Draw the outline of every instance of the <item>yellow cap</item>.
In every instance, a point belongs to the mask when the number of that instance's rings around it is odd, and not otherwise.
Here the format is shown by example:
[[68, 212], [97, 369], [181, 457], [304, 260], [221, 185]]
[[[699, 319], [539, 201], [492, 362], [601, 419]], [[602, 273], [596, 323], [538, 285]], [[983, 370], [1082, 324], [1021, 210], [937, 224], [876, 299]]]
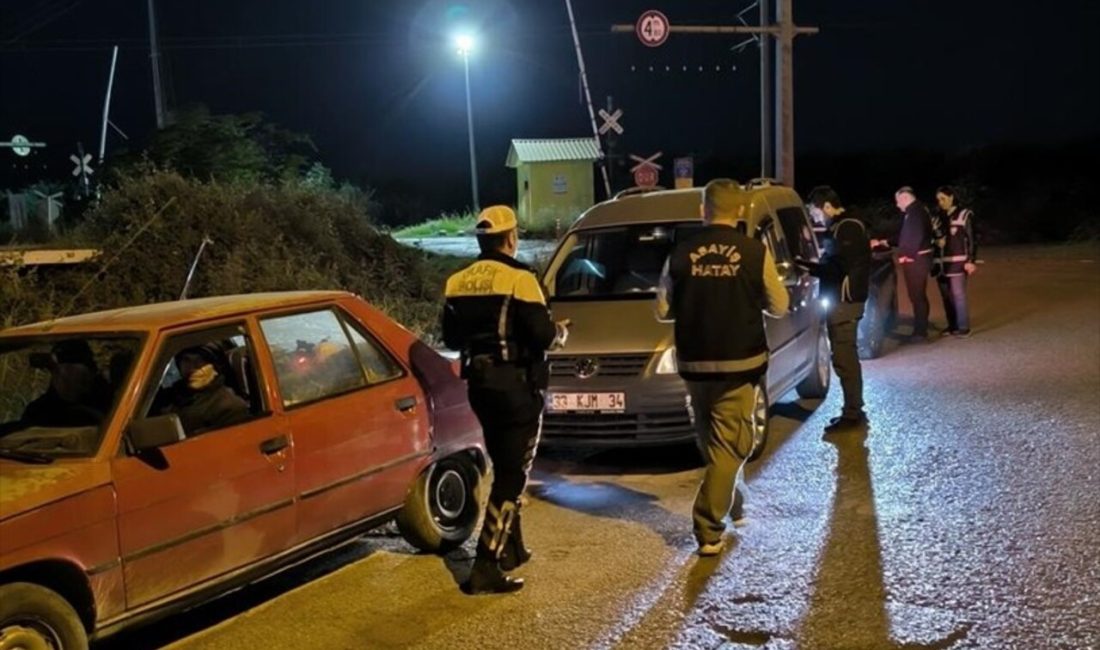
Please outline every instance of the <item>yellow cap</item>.
[[486, 208], [481, 211], [478, 217], [476, 225], [476, 234], [494, 234], [506, 232], [517, 228], [517, 221], [515, 213], [513, 209], [504, 205], [494, 205]]

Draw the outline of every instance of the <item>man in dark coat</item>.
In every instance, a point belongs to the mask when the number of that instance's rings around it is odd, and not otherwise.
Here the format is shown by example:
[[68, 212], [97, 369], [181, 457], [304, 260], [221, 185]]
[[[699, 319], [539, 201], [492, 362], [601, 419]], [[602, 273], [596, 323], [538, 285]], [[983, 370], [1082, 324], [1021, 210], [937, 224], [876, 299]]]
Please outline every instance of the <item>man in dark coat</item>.
[[243, 422], [250, 417], [250, 410], [247, 402], [226, 385], [222, 371], [226, 366], [222, 351], [213, 343], [185, 349], [176, 355], [176, 363], [182, 378], [172, 387], [171, 401], [164, 410], [164, 414], [175, 413], [179, 418], [187, 436], [191, 436]]

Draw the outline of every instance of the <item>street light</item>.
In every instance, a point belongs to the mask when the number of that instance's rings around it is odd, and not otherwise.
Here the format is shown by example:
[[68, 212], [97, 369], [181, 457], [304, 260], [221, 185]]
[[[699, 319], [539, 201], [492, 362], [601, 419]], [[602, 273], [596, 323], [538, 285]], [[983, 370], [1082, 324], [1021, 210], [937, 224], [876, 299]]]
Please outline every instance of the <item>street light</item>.
[[468, 34], [460, 34], [454, 38], [458, 53], [462, 56], [464, 64], [467, 117], [471, 175], [471, 182], [473, 202], [473, 208], [475, 213], [479, 211], [479, 203], [473, 123], [469, 65], [469, 57], [475, 46], [474, 37]]

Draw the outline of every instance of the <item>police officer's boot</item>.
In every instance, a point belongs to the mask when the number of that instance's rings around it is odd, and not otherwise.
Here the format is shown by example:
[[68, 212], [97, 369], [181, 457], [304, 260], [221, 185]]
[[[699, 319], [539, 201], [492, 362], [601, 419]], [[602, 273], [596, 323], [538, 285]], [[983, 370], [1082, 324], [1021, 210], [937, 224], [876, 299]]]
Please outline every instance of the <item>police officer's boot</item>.
[[504, 571], [511, 571], [531, 560], [533, 553], [524, 545], [520, 515], [518, 510], [512, 523], [510, 535], [504, 545], [500, 561], [500, 568]]
[[509, 593], [517, 591], [523, 587], [524, 581], [519, 578], [513, 578], [504, 574], [496, 562], [492, 559], [479, 554], [474, 563], [469, 579], [460, 585], [460, 589], [467, 595]]

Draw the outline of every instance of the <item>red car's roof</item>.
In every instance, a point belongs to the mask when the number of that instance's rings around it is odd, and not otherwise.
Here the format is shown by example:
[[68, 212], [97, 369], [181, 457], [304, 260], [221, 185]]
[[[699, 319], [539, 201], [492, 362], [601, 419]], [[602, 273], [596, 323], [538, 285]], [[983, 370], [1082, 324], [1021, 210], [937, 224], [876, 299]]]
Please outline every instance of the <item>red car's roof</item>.
[[181, 324], [214, 319], [257, 311], [291, 307], [352, 296], [342, 291], [296, 291], [290, 292], [261, 293], [203, 298], [121, 308], [107, 311], [94, 312], [3, 330], [1, 336], [35, 335], [77, 331], [127, 331], [154, 330]]

